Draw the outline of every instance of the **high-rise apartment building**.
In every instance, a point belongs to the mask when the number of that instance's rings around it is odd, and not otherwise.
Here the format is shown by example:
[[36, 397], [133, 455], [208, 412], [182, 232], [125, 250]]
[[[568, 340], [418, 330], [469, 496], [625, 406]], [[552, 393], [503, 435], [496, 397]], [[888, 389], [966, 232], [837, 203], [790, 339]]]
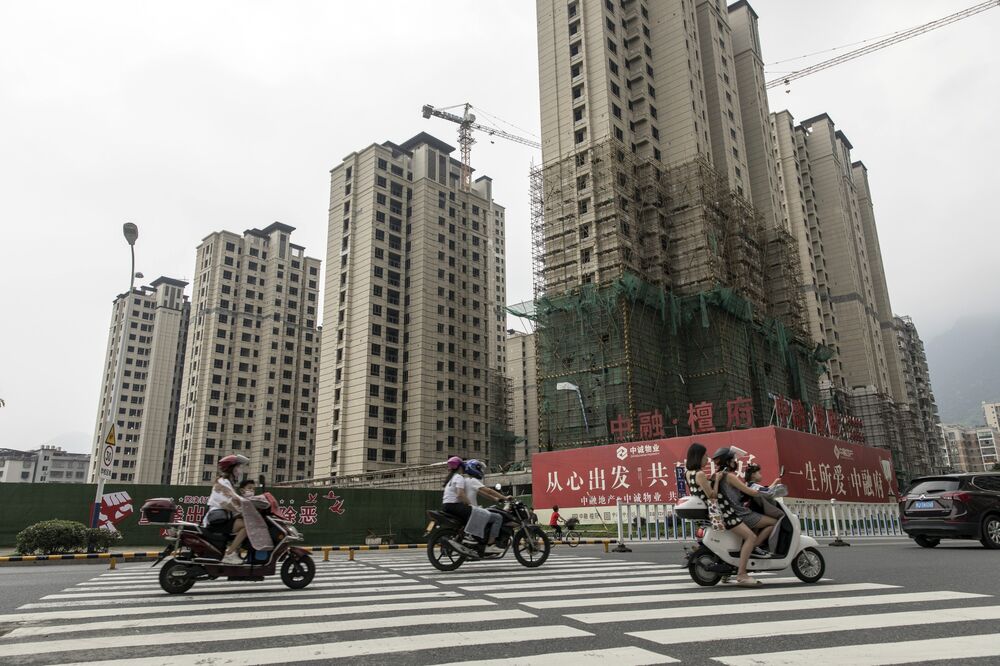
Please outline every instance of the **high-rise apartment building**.
[[985, 420], [987, 427], [991, 428], [995, 430], [1000, 430], [1000, 402], [995, 402], [991, 403], [983, 402], [982, 404]]
[[[805, 327], [814, 342], [837, 351], [832, 331], [832, 314], [826, 304], [830, 301], [825, 260], [822, 251], [822, 234], [813, 193], [813, 185], [805, 130], [797, 125], [788, 110], [771, 114], [770, 126], [778, 171], [778, 217], [794, 238], [798, 259], [800, 291], [805, 314], [804, 321]], [[842, 374], [840, 359], [835, 354], [828, 362], [827, 382], [832, 384], [831, 376]]]
[[188, 282], [161, 276], [150, 284], [136, 289], [130, 294], [121, 294], [114, 301], [103, 370], [101, 394], [95, 428], [90, 481], [96, 478], [100, 458], [99, 453], [107, 435], [108, 413], [115, 399], [116, 362], [121, 342], [123, 319], [127, 336], [116, 420], [117, 444], [111, 479], [117, 481], [153, 484], [169, 482], [175, 442], [182, 375], [186, 347], [190, 305], [184, 292]]
[[[836, 128], [832, 119], [825, 113], [801, 122], [809, 157], [810, 180], [804, 186], [807, 200], [818, 213], [820, 226], [823, 230], [822, 249], [827, 275], [825, 286], [829, 294], [827, 306], [830, 310], [839, 365], [832, 372], [832, 382], [839, 389], [870, 388], [881, 394], [890, 394], [887, 364], [880, 324], [880, 313], [875, 298], [875, 282], [872, 276], [875, 268], [881, 269], [881, 258], [874, 268], [871, 259], [877, 248], [868, 248], [865, 230], [868, 220], [874, 230], [874, 218], [869, 212], [871, 199], [868, 191], [866, 170], [853, 168], [850, 151], [854, 148], [844, 133]], [[884, 273], [880, 273], [879, 282], [884, 283]], [[864, 198], [858, 197], [860, 184]], [[866, 218], [862, 216], [862, 207], [866, 208]]]
[[[818, 401], [811, 342], [805, 337], [795, 241], [777, 213], [779, 186], [755, 14], [746, 2], [729, 7], [713, 0], [628, 0], [624, 2], [537, 0], [543, 166], [533, 173], [532, 201], [535, 292], [538, 308], [538, 380], [542, 447], [573, 446], [638, 435], [659, 410], [686, 428], [689, 404], [751, 397], [758, 422], [768, 419], [771, 394], [794, 394], [806, 402]], [[737, 350], [732, 343], [739, 335], [753, 338], [753, 346], [767, 344], [755, 332], [739, 331], [753, 319], [760, 330], [777, 329], [788, 332], [789, 348], [802, 362], [785, 357], [762, 363], [763, 351]], [[564, 381], [579, 387], [584, 410], [555, 387]], [[699, 309], [701, 328], [684, 327], [680, 310]], [[766, 211], [758, 212], [752, 203], [759, 199]], [[807, 368], [809, 376], [796, 376], [797, 368]]]
[[198, 483], [210, 480], [217, 471], [217, 459], [235, 453], [249, 457], [251, 474], [262, 474], [275, 483], [313, 477], [316, 399], [321, 330], [317, 327], [320, 260], [306, 256], [304, 248], [291, 242], [293, 227], [276, 222], [262, 229], [247, 229], [242, 235], [222, 230], [206, 236], [197, 248], [189, 331], [172, 474], [172, 483]]
[[709, 0], [630, 0], [623, 4], [594, 0], [537, 0], [542, 142], [546, 266], [540, 278], [546, 292], [558, 293], [588, 282], [603, 284], [626, 271], [681, 293], [695, 293], [723, 282], [739, 288], [754, 300], [763, 302], [762, 267], [746, 256], [755, 250], [740, 245], [752, 236], [749, 178], [732, 34], [725, 5]]
[[937, 409], [931, 388], [923, 344], [911, 319], [893, 315], [882, 258], [868, 171], [863, 163], [851, 160], [852, 144], [825, 113], [797, 124], [789, 112], [783, 111], [771, 115], [772, 136], [779, 167], [779, 210], [797, 241], [807, 325], [814, 342], [833, 350], [823, 382], [827, 399], [848, 409], [863, 420], [868, 443], [892, 449], [899, 474], [906, 478], [946, 468], [947, 451], [939, 434]]
[[513, 433], [518, 439], [515, 448], [515, 461], [530, 461], [530, 453], [539, 449], [538, 392], [534, 334], [527, 334], [509, 330], [506, 342], [506, 374], [511, 386], [512, 402], [511, 422]]
[[452, 455], [490, 459], [490, 384], [504, 357], [502, 304], [498, 294], [504, 272], [503, 235], [504, 210], [492, 200], [492, 180], [482, 175], [465, 190], [461, 178], [461, 163], [452, 156], [454, 147], [424, 132], [404, 142], [375, 144], [350, 154], [332, 170], [324, 316], [324, 337], [317, 430], [316, 476], [344, 476], [408, 465], [430, 464]]

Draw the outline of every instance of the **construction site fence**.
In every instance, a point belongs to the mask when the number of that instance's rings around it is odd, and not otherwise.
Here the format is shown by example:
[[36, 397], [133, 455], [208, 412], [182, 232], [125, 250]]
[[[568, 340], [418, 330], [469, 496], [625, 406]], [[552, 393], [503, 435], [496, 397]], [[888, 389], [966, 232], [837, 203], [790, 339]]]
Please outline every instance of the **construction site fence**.
[[[74, 553], [43, 555], [20, 555], [0, 556], [0, 565], [9, 564], [59, 561], [60, 562], [80, 562], [109, 561], [111, 570], [115, 568], [118, 560], [148, 561], [158, 559], [163, 553], [155, 551], [141, 551], [94, 553]], [[424, 549], [428, 546], [424, 543], [412, 543], [414, 544], [345, 545], [307, 546], [306, 549], [314, 553], [322, 553], [324, 561], [329, 561], [331, 553], [347, 553], [350, 561], [355, 560], [355, 553], [369, 551], [386, 551]], [[603, 545], [604, 552], [608, 552], [613, 539], [603, 538], [583, 538], [576, 541], [575, 545], [582, 544]], [[552, 546], [560, 545], [559, 541], [552, 540]]]
[[[847, 537], [894, 537], [905, 536], [900, 524], [898, 504], [892, 503], [860, 503], [810, 500], [789, 498], [779, 500], [790, 512], [798, 517], [802, 533], [812, 537], [840, 538]], [[694, 540], [698, 530], [706, 522], [680, 518], [676, 513], [676, 505], [665, 503], [626, 503], [619, 500], [616, 504], [617, 536], [618, 543]]]
[[[426, 523], [426, 510], [440, 508], [441, 490], [419, 490], [352, 488], [269, 488], [279, 505], [280, 517], [293, 522], [311, 543], [330, 544], [359, 544], [376, 538], [381, 543], [414, 543], [420, 540]], [[45, 483], [19, 484], [2, 483], [0, 487], [0, 548], [14, 548], [17, 533], [36, 522], [59, 519], [89, 524], [96, 488], [94, 484], [67, 484]], [[108, 482], [102, 500], [102, 515], [113, 521], [121, 539], [111, 547], [116, 550], [147, 546], [160, 542], [160, 526], [140, 523], [141, 507], [145, 500], [153, 498], [173, 498], [182, 519], [192, 523], [203, 520], [211, 485], [145, 485]]]

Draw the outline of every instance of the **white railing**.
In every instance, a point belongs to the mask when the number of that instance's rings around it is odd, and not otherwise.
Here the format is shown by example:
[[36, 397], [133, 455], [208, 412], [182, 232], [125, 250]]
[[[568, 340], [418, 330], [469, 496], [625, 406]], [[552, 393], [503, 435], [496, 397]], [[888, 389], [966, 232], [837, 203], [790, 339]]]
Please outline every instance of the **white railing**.
[[897, 503], [863, 503], [790, 499], [783, 500], [790, 510], [798, 516], [804, 533], [816, 537], [858, 537], [903, 536], [899, 518], [899, 508]]
[[[815, 537], [887, 537], [904, 535], [900, 525], [898, 504], [894, 503], [854, 503], [786, 498], [781, 500], [799, 519], [802, 533]], [[698, 525], [696, 521], [682, 519], [675, 514], [675, 505], [663, 503], [628, 503], [617, 500], [616, 505], [618, 542], [668, 541], [694, 539]]]

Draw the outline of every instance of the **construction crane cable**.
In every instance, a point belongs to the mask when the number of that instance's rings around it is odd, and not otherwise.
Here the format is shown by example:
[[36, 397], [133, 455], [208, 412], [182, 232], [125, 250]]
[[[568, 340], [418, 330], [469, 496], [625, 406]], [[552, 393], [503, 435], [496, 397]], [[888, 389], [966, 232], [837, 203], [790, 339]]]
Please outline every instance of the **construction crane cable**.
[[1000, 0], [988, 0], [958, 12], [904, 31], [898, 32], [887, 38], [870, 44], [833, 58], [796, 71], [788, 75], [773, 79], [765, 84], [768, 89], [787, 84], [792, 81], [860, 57], [914, 37], [975, 15], [987, 10], [1000, 6]]
[[479, 107], [474, 107], [477, 112], [485, 115], [493, 120], [525, 133], [536, 138], [540, 138], [538, 134], [509, 122]]
[[842, 49], [867, 43], [877, 39], [882, 39], [899, 33], [902, 30], [897, 30], [892, 32], [868, 38], [850, 43], [828, 48], [813, 52], [765, 64], [765, 68], [777, 65], [804, 59], [817, 55], [842, 50]]

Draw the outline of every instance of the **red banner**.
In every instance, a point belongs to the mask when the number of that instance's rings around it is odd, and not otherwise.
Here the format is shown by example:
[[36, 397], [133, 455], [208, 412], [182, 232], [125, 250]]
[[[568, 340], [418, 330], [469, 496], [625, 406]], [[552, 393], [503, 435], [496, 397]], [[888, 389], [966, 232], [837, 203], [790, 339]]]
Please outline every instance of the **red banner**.
[[685, 437], [616, 444], [536, 454], [532, 459], [533, 502], [537, 509], [546, 509], [554, 505], [576, 508], [614, 506], [618, 498], [624, 502], [671, 503], [687, 493], [683, 473], [687, 449], [695, 441], [703, 444], [711, 455], [716, 449], [725, 446], [737, 446], [748, 453], [739, 459], [740, 468], [751, 463], [761, 465], [765, 484], [777, 476], [781, 464], [786, 467], [783, 480], [793, 498], [872, 502], [886, 501], [889, 495], [899, 495], [889, 453], [884, 450], [782, 428], [766, 427]]

